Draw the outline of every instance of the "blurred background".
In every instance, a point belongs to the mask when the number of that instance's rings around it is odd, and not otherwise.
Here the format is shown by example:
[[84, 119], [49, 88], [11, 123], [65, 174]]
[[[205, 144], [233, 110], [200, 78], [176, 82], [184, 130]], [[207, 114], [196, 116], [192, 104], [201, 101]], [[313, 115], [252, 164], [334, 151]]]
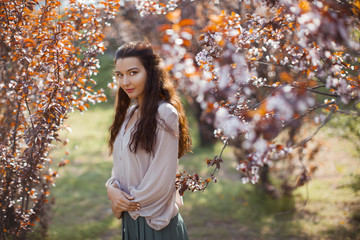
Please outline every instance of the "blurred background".
[[[275, 163], [262, 171], [260, 184], [242, 184], [241, 175], [236, 169], [239, 161], [246, 153], [240, 148], [241, 144], [234, 142], [224, 150], [222, 167], [217, 174], [218, 183], [211, 182], [204, 192], [186, 192], [184, 198], [185, 206], [180, 210], [189, 231], [190, 240], [244, 239], [360, 239], [360, 133], [359, 118], [337, 115], [308, 144], [306, 151], [293, 153], [290, 158]], [[125, 42], [137, 40], [147, 40], [155, 46], [161, 46], [162, 39], [158, 30], [161, 26], [170, 21], [164, 16], [148, 16], [141, 18], [136, 8], [127, 6], [122, 9], [105, 32], [107, 50], [100, 58], [100, 71], [94, 78], [97, 83], [96, 90], [104, 88], [108, 101], [92, 106], [85, 113], [73, 112], [65, 124], [70, 126], [61, 132], [62, 138], [66, 144], [60, 144], [52, 154], [54, 163], [69, 160], [69, 164], [59, 170], [59, 176], [50, 194], [51, 206], [47, 216], [50, 223], [48, 231], [49, 239], [121, 239], [121, 222], [113, 217], [104, 184], [110, 176], [112, 161], [107, 148], [108, 129], [113, 118], [114, 98], [112, 91], [106, 86], [112, 82], [113, 58], [116, 48]], [[204, 179], [213, 169], [207, 167], [206, 159], [219, 155], [223, 146], [222, 142], [214, 137], [214, 127], [205, 120], [200, 105], [195, 101], [196, 95], [186, 94], [179, 88], [191, 128], [193, 143], [193, 151], [179, 160], [179, 171], [186, 170], [189, 174], [197, 173]], [[213, 9], [236, 9], [233, 1], [221, 1], [223, 5], [217, 8], [203, 1], [198, 1], [202, 3], [195, 8], [189, 4], [182, 5], [182, 18], [197, 16], [195, 28], [204, 26]], [[297, 179], [293, 173], [299, 169], [300, 161], [290, 160], [301, 158], [308, 164], [311, 180]], [[300, 132], [305, 137], [315, 131], [318, 126], [306, 121]], [[197, 42], [198, 36], [193, 35], [188, 52], [198, 53], [202, 47]], [[35, 232], [31, 239], [37, 239]]]
[[[190, 239], [354, 239], [360, 238], [360, 156], [359, 139], [360, 129], [357, 118], [338, 116], [316, 136], [307, 155], [314, 169], [311, 181], [288, 194], [272, 194], [264, 190], [262, 184], [242, 184], [240, 174], [236, 169], [238, 154], [237, 149], [230, 146], [225, 149], [223, 156], [224, 163], [217, 175], [218, 182], [210, 184], [204, 192], [186, 192], [184, 198], [185, 206], [180, 210], [189, 231]], [[70, 162], [66, 167], [59, 169], [59, 175], [50, 197], [52, 204], [48, 215], [50, 223], [49, 239], [121, 239], [121, 222], [112, 216], [104, 184], [110, 175], [112, 163], [107, 147], [108, 128], [112, 120], [114, 99], [111, 92], [107, 90], [108, 101], [91, 107], [87, 112], [71, 114], [66, 124], [73, 130], [63, 130], [62, 135], [63, 139], [70, 139], [66, 146], [60, 145], [53, 153], [54, 162], [60, 162], [67, 158]], [[185, 170], [190, 173], [197, 173], [205, 179], [212, 168], [207, 168], [206, 159], [219, 154], [224, 145], [219, 141], [213, 141], [208, 144], [201, 143], [198, 122], [195, 115], [183, 97], [191, 127], [191, 133], [193, 141], [193, 152], [180, 159], [179, 170]], [[109, 51], [101, 57], [100, 71], [96, 78], [99, 88], [107, 89], [105, 85], [112, 81], [113, 52]], [[291, 167], [285, 161], [283, 165], [277, 164], [270, 176], [274, 185], [274, 191], [280, 191], [282, 183], [293, 184], [295, 180], [285, 176]], [[315, 130], [314, 126], [308, 125], [308, 131]]]

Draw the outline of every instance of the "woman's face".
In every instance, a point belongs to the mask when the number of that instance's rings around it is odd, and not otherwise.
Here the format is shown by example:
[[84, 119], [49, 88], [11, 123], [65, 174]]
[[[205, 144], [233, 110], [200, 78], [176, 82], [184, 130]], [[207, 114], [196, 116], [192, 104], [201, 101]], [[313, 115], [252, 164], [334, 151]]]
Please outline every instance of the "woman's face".
[[125, 58], [121, 58], [116, 61], [115, 72], [116, 78], [119, 82], [119, 86], [124, 90], [131, 99], [137, 99], [140, 106], [142, 104], [143, 100], [145, 84], [147, 80], [147, 74], [146, 70], [140, 60], [136, 57], [127, 57]]

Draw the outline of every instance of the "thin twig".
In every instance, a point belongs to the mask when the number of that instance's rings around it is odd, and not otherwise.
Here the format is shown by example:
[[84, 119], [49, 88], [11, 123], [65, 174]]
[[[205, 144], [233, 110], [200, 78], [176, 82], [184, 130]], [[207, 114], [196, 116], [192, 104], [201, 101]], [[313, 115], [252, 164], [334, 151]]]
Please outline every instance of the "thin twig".
[[277, 91], [284, 87], [286, 85], [282, 85], [280, 86], [274, 87], [267, 85], [264, 87], [273, 88], [275, 89], [269, 94], [268, 94], [266, 98], [259, 102], [255, 104], [252, 108], [253, 109], [257, 108], [259, 106], [264, 102], [268, 100], [269, 96], [270, 97]]
[[345, 115], [349, 115], [355, 117], [359, 117], [360, 116], [360, 112], [352, 112], [344, 110], [337, 110], [337, 112], [338, 112]]
[[29, 118], [33, 129], [35, 129], [34, 124], [32, 120], [32, 116], [31, 111], [28, 104], [27, 98], [25, 96], [25, 103], [29, 114]]
[[18, 102], [18, 107], [16, 116], [16, 120], [14, 128], [13, 139], [12, 154], [14, 156], [16, 149], [16, 142], [17, 130], [19, 123], [19, 117], [21, 106], [21, 99], [19, 103]]
[[339, 97], [339, 95], [335, 94], [327, 93], [314, 90], [311, 88], [303, 88], [305, 89], [310, 92], [311, 92], [321, 95], [333, 97]]
[[325, 124], [329, 122], [331, 118], [331, 117], [335, 111], [335, 109], [332, 109], [330, 113], [328, 115], [324, 121], [316, 130], [312, 135], [306, 138], [300, 142], [296, 144], [293, 145], [293, 149], [294, 148], [301, 146], [302, 146], [309, 141], [318, 133], [321, 128], [325, 126]]
[[[226, 147], [228, 143], [228, 141], [227, 139], [224, 143], [224, 144], [220, 153], [219, 158], [221, 159], [223, 152]], [[215, 168], [212, 174], [216, 174], [214, 173], [220, 168], [216, 167]]]
[[313, 90], [314, 89], [326, 87], [326, 85], [319, 85], [311, 88], [309, 88]]
[[282, 128], [283, 129], [290, 125], [293, 121], [300, 119], [312, 112], [320, 108], [323, 108], [329, 106], [336, 103], [334, 102], [336, 101], [332, 101], [324, 104], [318, 105], [310, 109], [303, 114], [298, 117], [294, 118], [285, 124]]

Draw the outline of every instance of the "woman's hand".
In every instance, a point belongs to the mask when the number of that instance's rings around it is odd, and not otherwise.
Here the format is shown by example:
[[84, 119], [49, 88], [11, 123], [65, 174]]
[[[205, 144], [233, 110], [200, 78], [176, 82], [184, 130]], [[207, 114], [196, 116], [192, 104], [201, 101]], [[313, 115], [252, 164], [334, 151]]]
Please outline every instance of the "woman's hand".
[[132, 211], [139, 210], [141, 205], [137, 202], [133, 202], [134, 198], [134, 197], [130, 195], [116, 187], [112, 185], [110, 185], [107, 190], [109, 199], [111, 200], [111, 206], [113, 213], [118, 219], [121, 218], [122, 212], [127, 211]]

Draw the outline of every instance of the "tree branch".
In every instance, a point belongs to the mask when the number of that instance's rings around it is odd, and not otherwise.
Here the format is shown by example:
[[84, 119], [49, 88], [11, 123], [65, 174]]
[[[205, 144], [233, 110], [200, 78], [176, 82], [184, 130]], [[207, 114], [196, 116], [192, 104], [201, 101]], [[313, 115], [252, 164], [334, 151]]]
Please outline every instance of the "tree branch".
[[320, 95], [334, 97], [338, 97], [340, 96], [336, 94], [332, 94], [318, 91], [314, 90], [311, 88], [306, 88], [307, 91], [315, 93]]
[[360, 117], [360, 113], [359, 111], [355, 111], [354, 113], [354, 111], [342, 110], [338, 110], [336, 111], [342, 114], [351, 116], [356, 117]]
[[314, 133], [300, 142], [296, 144], [293, 145], [294, 148], [301, 146], [304, 146], [304, 144], [311, 140], [320, 130], [323, 127], [330, 121], [331, 117], [335, 111], [335, 109], [332, 109], [331, 111], [326, 118], [322, 124], [318, 127]]
[[323, 108], [331, 105], [337, 103], [334, 101], [333, 101], [319, 105], [316, 106], [310, 109], [303, 114], [298, 117], [295, 118], [291, 120], [284, 125], [282, 129], [286, 128], [287, 127], [294, 121], [304, 117], [305, 116], [314, 111], [320, 108]]

